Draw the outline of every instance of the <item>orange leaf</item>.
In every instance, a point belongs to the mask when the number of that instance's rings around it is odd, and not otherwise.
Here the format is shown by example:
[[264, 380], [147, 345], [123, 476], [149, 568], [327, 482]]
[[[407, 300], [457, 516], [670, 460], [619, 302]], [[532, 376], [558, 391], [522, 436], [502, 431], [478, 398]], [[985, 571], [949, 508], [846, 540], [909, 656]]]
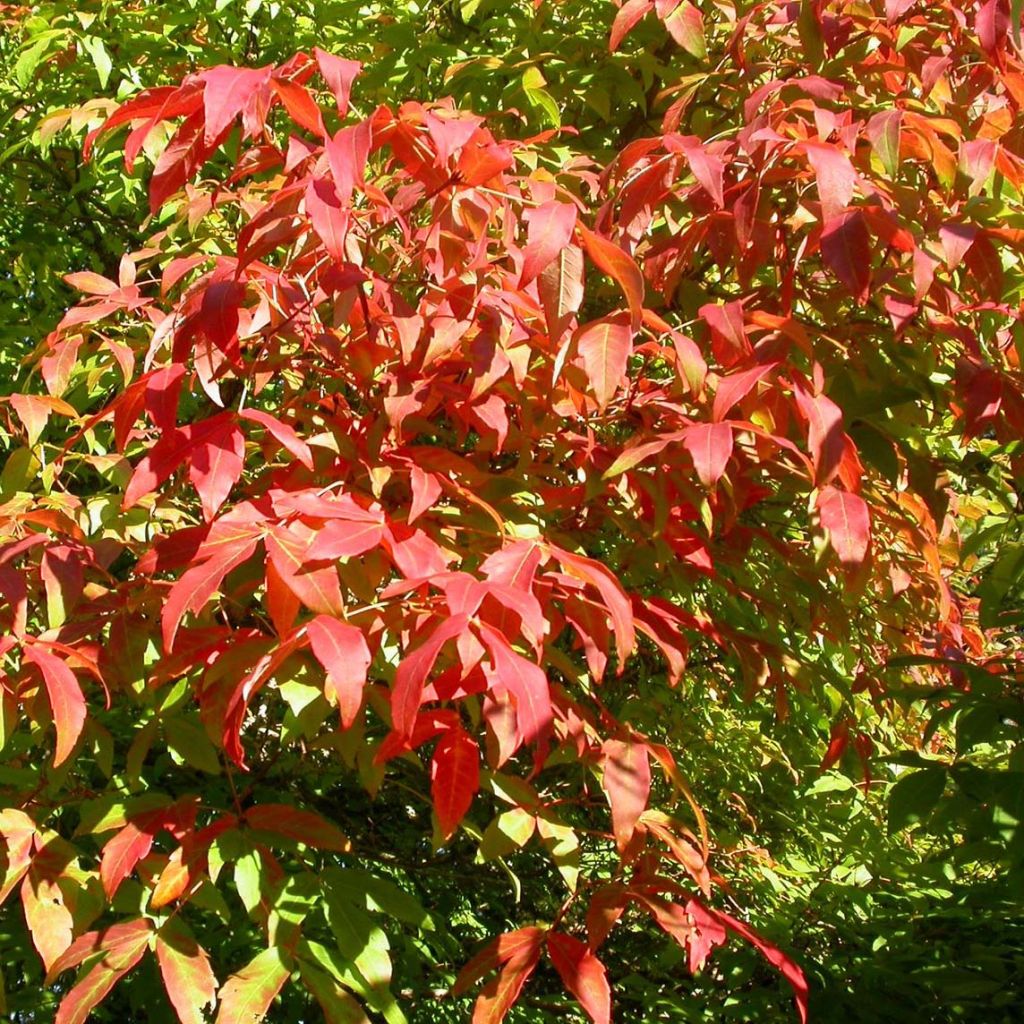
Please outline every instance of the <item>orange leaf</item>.
[[612, 241], [594, 233], [582, 224], [578, 227], [588, 256], [601, 271], [613, 278], [622, 290], [627, 300], [631, 314], [631, 326], [634, 331], [638, 329], [641, 323], [643, 310], [644, 286], [643, 277], [639, 268], [633, 258]]
[[547, 936], [547, 945], [549, 957], [566, 987], [576, 998], [595, 1024], [611, 1024], [611, 993], [604, 966], [594, 953], [583, 942], [565, 934], [550, 932]]

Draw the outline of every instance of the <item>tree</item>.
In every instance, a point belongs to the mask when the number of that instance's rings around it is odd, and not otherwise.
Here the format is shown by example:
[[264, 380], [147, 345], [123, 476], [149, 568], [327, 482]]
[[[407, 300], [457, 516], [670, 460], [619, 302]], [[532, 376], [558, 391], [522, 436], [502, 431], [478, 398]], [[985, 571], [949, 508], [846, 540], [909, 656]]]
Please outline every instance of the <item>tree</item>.
[[[1017, 556], [998, 543], [1015, 524], [1022, 398], [1017, 354], [1019, 154], [1017, 55], [1003, 10], [989, 0], [968, 32], [954, 9], [753, 10], [740, 17], [630, 0], [610, 23], [610, 51], [655, 39], [660, 83], [614, 131], [596, 123], [578, 148], [555, 130], [511, 132], [446, 100], [379, 105], [360, 96], [360, 64], [318, 48], [259, 67], [215, 66], [134, 95], [88, 135], [86, 156], [124, 129], [127, 166], [150, 153], [149, 237], [105, 272], [77, 271], [67, 281], [84, 295], [35, 352], [32, 386], [8, 399], [13, 446], [3, 472], [4, 724], [9, 785], [0, 822], [9, 860], [2, 896], [20, 899], [27, 931], [61, 997], [58, 1021], [80, 1020], [106, 998], [148, 999], [163, 989], [179, 1020], [222, 1019], [307, 1019], [314, 999], [328, 1021], [427, 1014], [428, 993], [476, 991], [474, 1021], [496, 1020], [540, 990], [539, 1014], [573, 999], [592, 1021], [609, 1020], [612, 981], [644, 966], [643, 933], [666, 933], [694, 972], [732, 935], [754, 946], [790, 985], [803, 1017], [808, 989], [800, 968], [727, 901], [703, 811], [692, 794], [671, 707], [709, 685], [768, 695], [776, 712], [832, 725], [824, 768], [853, 753], [870, 785], [873, 743], [920, 742], [919, 704], [900, 711], [892, 678], [949, 682], [945, 706], [1015, 707]], [[965, 772], [925, 757], [893, 789], [893, 829], [924, 818]], [[996, 807], [1009, 807], [1011, 761], [995, 766]], [[975, 597], [972, 558], [998, 552]], [[548, 119], [545, 82], [529, 78], [537, 112]], [[592, 158], [612, 139], [620, 146], [603, 169]], [[660, 98], [671, 101], [654, 135], [648, 123]], [[1020, 869], [1013, 845], [998, 866]]]

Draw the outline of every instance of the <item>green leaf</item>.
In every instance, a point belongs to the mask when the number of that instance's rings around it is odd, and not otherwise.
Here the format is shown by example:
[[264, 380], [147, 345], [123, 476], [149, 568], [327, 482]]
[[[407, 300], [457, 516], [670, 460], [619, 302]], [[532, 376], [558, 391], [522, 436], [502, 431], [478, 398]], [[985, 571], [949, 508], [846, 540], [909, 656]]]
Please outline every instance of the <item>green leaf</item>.
[[434, 929], [434, 922], [418, 900], [391, 881], [361, 869], [349, 868], [330, 869], [328, 875], [332, 886], [339, 895], [344, 895], [354, 903], [384, 914], [419, 928]]
[[366, 911], [361, 909], [347, 898], [347, 894], [332, 886], [328, 876], [326, 898], [326, 917], [342, 955], [353, 963], [372, 987], [385, 987], [391, 983], [392, 968], [387, 937]]
[[191, 715], [180, 714], [163, 719], [164, 735], [169, 748], [182, 762], [207, 773], [216, 775], [220, 773], [221, 767], [216, 750], [198, 719]]
[[101, 38], [94, 36], [88, 36], [81, 39], [82, 45], [92, 58], [94, 67], [97, 73], [101, 89], [106, 89], [113, 66], [111, 58]]
[[570, 891], [575, 892], [577, 887], [580, 862], [580, 844], [576, 833], [568, 826], [563, 823], [550, 811], [545, 810], [537, 819], [537, 828], [542, 844], [549, 854]]
[[369, 1024], [368, 1018], [359, 1002], [336, 981], [331, 975], [315, 966], [307, 960], [299, 958], [300, 977], [307, 988], [314, 996], [322, 1009], [326, 1024]]
[[889, 791], [888, 826], [891, 834], [923, 821], [936, 806], [945, 788], [946, 774], [945, 769], [931, 768], [903, 774]]
[[34, 74], [39, 65], [50, 52], [51, 44], [64, 37], [63, 30], [52, 30], [43, 33], [28, 47], [24, 50], [16, 62], [14, 68], [14, 79], [22, 89], [27, 89], [31, 82]]

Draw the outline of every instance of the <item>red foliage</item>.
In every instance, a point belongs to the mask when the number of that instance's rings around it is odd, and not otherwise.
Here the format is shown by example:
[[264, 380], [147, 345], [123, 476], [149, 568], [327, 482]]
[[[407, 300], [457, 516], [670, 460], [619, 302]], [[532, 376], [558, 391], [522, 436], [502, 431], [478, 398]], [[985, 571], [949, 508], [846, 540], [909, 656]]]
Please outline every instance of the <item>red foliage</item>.
[[[609, 1020], [611, 994], [596, 950], [627, 906], [638, 908], [687, 949], [694, 969], [732, 932], [755, 944], [792, 984], [803, 1016], [807, 989], [798, 968], [741, 922], [708, 906], [707, 842], [651, 805], [652, 764], [685, 792], [670, 752], [613, 718], [599, 699], [603, 676], [626, 671], [640, 644], [654, 644], [675, 684], [696, 638], [735, 657], [749, 683], [784, 693], [792, 664], [784, 647], [715, 614], [697, 615], [652, 595], [709, 579], [769, 619], [798, 587], [814, 591], [810, 629], [826, 635], [844, 627], [820, 608], [832, 594], [861, 594], [881, 615], [872, 655], [979, 649], [982, 637], [950, 589], [939, 549], [954, 533], [929, 459], [882, 435], [870, 453], [854, 441], [853, 396], [868, 394], [884, 363], [873, 334], [883, 322], [891, 336], [883, 355], [937, 363], [958, 349], [956, 416], [964, 433], [1024, 431], [1024, 397], [1007, 326], [979, 341], [978, 323], [1018, 316], [1001, 301], [1002, 253], [1021, 249], [1020, 231], [972, 219], [971, 202], [994, 170], [1019, 189], [1021, 65], [1008, 44], [1005, 10], [989, 0], [972, 19], [938, 27], [906, 4], [888, 4], [885, 18], [793, 5], [751, 15], [735, 27], [734, 62], [743, 69], [745, 40], [776, 31], [831, 56], [870, 36], [840, 80], [796, 64], [724, 81], [721, 102], [744, 112], [737, 130], [706, 140], [679, 131], [685, 108], [674, 103], [661, 136], [629, 142], [601, 175], [552, 163], [545, 141], [513, 142], [446, 102], [383, 107], [345, 123], [356, 67], [320, 51], [265, 69], [216, 68], [126, 102], [89, 141], [127, 124], [127, 162], [160, 125], [176, 126], [150, 180], [150, 205], [162, 225], [144, 250], [124, 256], [118, 282], [83, 273], [68, 280], [86, 294], [40, 350], [48, 396], [15, 396], [9, 404], [31, 446], [56, 416], [76, 420], [50, 481], [79, 459], [113, 483], [109, 533], [82, 532], [83, 501], [70, 489], [4, 509], [6, 542], [0, 553], [4, 653], [21, 655], [3, 678], [4, 701], [38, 724], [53, 719], [53, 767], [72, 764], [89, 736], [89, 711], [124, 700], [135, 677], [155, 692], [184, 677], [207, 732], [240, 770], [255, 757], [250, 709], [279, 670], [298, 661], [316, 668], [343, 733], [355, 729], [380, 762], [431, 742], [430, 787], [442, 839], [459, 828], [487, 772], [541, 773], [553, 750], [600, 769], [621, 867], [613, 884], [589, 890], [589, 946], [553, 925], [501, 935], [463, 972], [460, 989], [498, 969], [479, 999], [475, 1020], [500, 1021], [544, 953], [595, 1023]], [[154, 890], [152, 906], [187, 902], [208, 870], [207, 853], [218, 831], [242, 827], [329, 851], [348, 848], [340, 829], [308, 810], [273, 804], [212, 813], [194, 797], [134, 813], [104, 845], [99, 870], [107, 900], [135, 872]], [[152, 923], [142, 918], [86, 935], [60, 897], [43, 926], [28, 887], [24, 907], [51, 972], [78, 965], [95, 948], [110, 951], [65, 998], [60, 1020], [79, 1020], [146, 951]], [[214, 995], [209, 963], [179, 918], [156, 938], [157, 961], [182, 1021], [195, 1020]], [[221, 988], [222, 1020], [264, 1012], [291, 969], [270, 949]], [[47, 839], [31, 801], [0, 816], [10, 864], [4, 892], [46, 870]], [[612, 48], [650, 11], [689, 54], [704, 52], [703, 21], [695, 6], [629, 1], [614, 21]], [[696, 262], [722, 284], [697, 299], [687, 330], [669, 325]], [[61, 396], [83, 366], [114, 393], [100, 408], [79, 410]], [[755, 551], [781, 574], [778, 593], [757, 590], [740, 569]], [[912, 97], [919, 87], [944, 91], [949, 117], [923, 113]], [[544, 840], [558, 841], [554, 809], [523, 805]], [[317, 73], [336, 98], [336, 111], [316, 106]], [[149, 858], [161, 831], [174, 839], [171, 855]], [[238, 130], [243, 144], [229, 166], [223, 144]], [[836, 729], [828, 762], [842, 754], [847, 724]], [[794, 530], [770, 526], [781, 507]], [[921, 30], [896, 46], [903, 23]]]

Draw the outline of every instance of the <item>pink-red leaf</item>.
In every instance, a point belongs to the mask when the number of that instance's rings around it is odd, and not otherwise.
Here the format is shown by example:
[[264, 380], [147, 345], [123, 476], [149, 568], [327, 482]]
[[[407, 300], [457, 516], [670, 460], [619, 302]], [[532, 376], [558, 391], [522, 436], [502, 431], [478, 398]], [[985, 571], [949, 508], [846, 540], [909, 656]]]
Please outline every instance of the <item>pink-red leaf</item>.
[[486, 624], [481, 624], [481, 635], [491, 654], [494, 666], [492, 683], [499, 683], [514, 697], [518, 738], [520, 743], [536, 743], [542, 748], [551, 730], [553, 717], [549, 682], [543, 670], [538, 666], [513, 650], [504, 636]]
[[313, 652], [328, 674], [328, 682], [336, 694], [343, 729], [351, 728], [363, 703], [363, 692], [371, 659], [371, 655], [361, 629], [330, 616], [319, 615], [308, 623], [307, 630]]
[[720, 422], [693, 424], [685, 429], [682, 444], [692, 457], [695, 469], [702, 484], [708, 488], [713, 488], [722, 476], [733, 451], [733, 432], [730, 424]]
[[577, 211], [573, 204], [551, 201], [525, 212], [524, 219], [527, 224], [527, 243], [524, 253], [524, 262], [519, 284], [522, 288], [530, 282], [555, 259], [565, 246], [570, 243], [576, 225]]
[[793, 392], [798, 408], [808, 423], [808, 446], [815, 469], [815, 479], [818, 484], [828, 483], [838, 472], [845, 445], [845, 437], [842, 427], [842, 410], [824, 394], [812, 395], [797, 385]]
[[590, 323], [581, 328], [576, 337], [577, 346], [588, 378], [600, 411], [604, 413], [626, 376], [629, 356], [632, 350], [632, 331], [624, 314], [617, 314]]
[[469, 617], [463, 613], [449, 618], [436, 627], [424, 643], [403, 658], [396, 671], [391, 697], [392, 725], [396, 732], [407, 737], [412, 735], [420, 707], [427, 678], [444, 644], [462, 633], [468, 625]]
[[612, 620], [619, 662], [620, 673], [626, 660], [635, 651], [636, 641], [631, 602], [618, 580], [604, 565], [593, 559], [560, 549], [552, 545], [550, 549], [567, 573], [595, 587], [599, 592]]
[[347, 114], [353, 81], [359, 73], [362, 67], [361, 62], [338, 57], [315, 46], [314, 53], [322, 76], [335, 97], [338, 113], [342, 118]]
[[615, 52], [625, 37], [645, 15], [654, 8], [654, 0], [626, 0], [619, 9], [613, 22], [608, 42], [609, 52]]
[[300, 438], [293, 428], [276, 417], [263, 411], [252, 409], [244, 409], [239, 414], [241, 418], [263, 426], [274, 439], [301, 463], [309, 469], [313, 469], [312, 453], [307, 443]]
[[363, 182], [366, 164], [372, 140], [372, 125], [370, 120], [364, 120], [354, 125], [343, 127], [327, 143], [325, 147], [328, 161], [340, 201], [344, 207], [349, 204], [355, 187]]
[[260, 91], [265, 91], [269, 82], [272, 69], [270, 66], [258, 69], [238, 68], [226, 65], [220, 65], [202, 73], [201, 79], [205, 84], [203, 99], [205, 116], [204, 139], [207, 146], [212, 145], [225, 129], [254, 102]]
[[252, 555], [258, 543], [257, 537], [250, 534], [241, 537], [231, 544], [225, 545], [204, 562], [187, 570], [173, 586], [165, 601], [162, 613], [162, 634], [165, 653], [172, 652], [180, 621], [187, 612], [198, 614], [222, 583], [226, 575]]
[[808, 159], [814, 170], [823, 211], [823, 219], [827, 222], [841, 215], [847, 208], [852, 198], [857, 178], [856, 173], [847, 155], [834, 145], [820, 142], [806, 142], [805, 147]]
[[870, 516], [867, 504], [860, 496], [828, 485], [818, 494], [817, 505], [821, 522], [828, 533], [830, 543], [844, 567], [855, 568], [861, 565], [866, 558], [870, 540]]
[[625, 849], [635, 830], [637, 822], [647, 806], [651, 785], [651, 775], [648, 751], [645, 744], [631, 739], [625, 740], [609, 739], [604, 742], [602, 749], [603, 776], [602, 785], [608, 797], [612, 815], [613, 832], [620, 851]]
[[871, 279], [871, 241], [865, 218], [859, 210], [855, 209], [841, 213], [827, 222], [821, 236], [821, 253], [825, 262], [856, 299], [862, 303], [866, 301]]
[[793, 988], [799, 1016], [802, 1024], [806, 1024], [807, 1016], [808, 985], [800, 967], [778, 948], [761, 937], [748, 926], [725, 912], [718, 910], [709, 911], [729, 929], [749, 942], [762, 953], [765, 957], [785, 978]]

